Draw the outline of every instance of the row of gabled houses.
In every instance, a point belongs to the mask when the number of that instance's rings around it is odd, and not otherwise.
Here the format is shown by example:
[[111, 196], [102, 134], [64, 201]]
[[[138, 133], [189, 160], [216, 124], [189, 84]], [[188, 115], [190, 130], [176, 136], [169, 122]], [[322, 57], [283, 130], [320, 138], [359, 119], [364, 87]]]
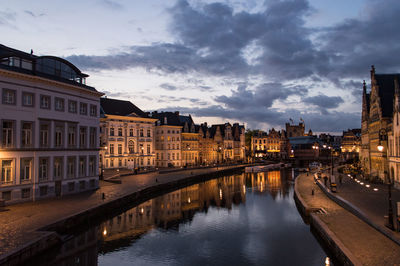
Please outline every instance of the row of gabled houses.
[[93, 87], [86, 85], [86, 80], [88, 76], [67, 60], [52, 56], [39, 56], [0, 45], [0, 165], [1, 169], [0, 190], [0, 204], [39, 199], [54, 196], [59, 196], [99, 188], [99, 175], [104, 169], [115, 168], [139, 169], [143, 168], [180, 167], [195, 165], [239, 161], [244, 160], [244, 126], [230, 123], [209, 126], [205, 123], [197, 126], [191, 116], [185, 116], [175, 112], [161, 112], [145, 113], [131, 102], [106, 98]]
[[144, 112], [129, 101], [105, 98], [100, 99], [101, 107], [100, 130], [101, 134], [100, 149], [100, 163], [102, 169], [117, 168], [139, 169], [146, 168], [179, 167], [245, 161], [245, 129], [243, 125], [226, 123], [208, 126], [206, 122], [197, 126], [190, 115], [183, 115], [178, 112], [161, 112], [155, 111], [151, 113]]

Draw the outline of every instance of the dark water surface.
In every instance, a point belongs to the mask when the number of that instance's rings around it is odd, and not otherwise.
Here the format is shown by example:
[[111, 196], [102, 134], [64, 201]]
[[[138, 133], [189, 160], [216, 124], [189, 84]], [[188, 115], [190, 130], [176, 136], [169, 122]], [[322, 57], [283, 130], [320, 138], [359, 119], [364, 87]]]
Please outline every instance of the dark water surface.
[[66, 242], [58, 252], [57, 258], [50, 264], [63, 265], [241, 265], [325, 265], [326, 255], [299, 214], [293, 199], [293, 181], [290, 171], [271, 171], [260, 173], [245, 173], [218, 178], [175, 191], [150, 200], [92, 228], [88, 231]]

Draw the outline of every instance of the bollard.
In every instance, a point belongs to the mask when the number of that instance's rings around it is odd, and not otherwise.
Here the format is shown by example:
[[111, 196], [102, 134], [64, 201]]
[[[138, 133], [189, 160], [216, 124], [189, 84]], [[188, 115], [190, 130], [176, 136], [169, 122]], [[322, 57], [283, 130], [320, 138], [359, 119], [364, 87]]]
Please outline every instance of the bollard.
[[313, 187], [311, 194], [312, 195], [314, 195], [314, 189]]
[[104, 201], [105, 197], [105, 193], [102, 193], [102, 198]]

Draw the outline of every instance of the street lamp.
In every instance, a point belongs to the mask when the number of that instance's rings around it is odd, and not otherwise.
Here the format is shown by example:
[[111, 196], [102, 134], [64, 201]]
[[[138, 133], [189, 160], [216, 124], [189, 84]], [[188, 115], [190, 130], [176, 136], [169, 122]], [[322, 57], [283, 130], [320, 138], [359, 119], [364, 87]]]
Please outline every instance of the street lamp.
[[104, 150], [105, 150], [104, 154], [101, 159], [102, 159], [101, 162], [101, 168], [100, 179], [103, 180], [104, 176], [104, 162], [105, 158], [104, 157], [106, 156], [104, 156], [107, 149], [107, 146], [104, 146]]
[[[394, 230], [393, 215], [392, 198], [391, 196], [392, 182], [391, 178], [386, 170], [386, 164], [384, 161], [384, 178], [388, 185], [388, 224], [386, 225], [389, 229]], [[385, 129], [380, 129], [379, 134], [379, 142], [377, 148], [379, 152], [383, 152], [384, 148], [382, 141], [387, 141], [387, 133]]]

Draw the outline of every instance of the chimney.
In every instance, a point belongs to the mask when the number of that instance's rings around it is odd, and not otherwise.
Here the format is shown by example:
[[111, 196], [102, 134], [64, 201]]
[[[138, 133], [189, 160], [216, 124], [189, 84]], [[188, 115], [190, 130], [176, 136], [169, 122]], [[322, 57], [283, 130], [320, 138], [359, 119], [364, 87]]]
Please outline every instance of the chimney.
[[179, 111], [177, 111], [173, 112], [177, 115], [179, 115]]
[[164, 124], [168, 124], [167, 121], [167, 117], [164, 117]]

